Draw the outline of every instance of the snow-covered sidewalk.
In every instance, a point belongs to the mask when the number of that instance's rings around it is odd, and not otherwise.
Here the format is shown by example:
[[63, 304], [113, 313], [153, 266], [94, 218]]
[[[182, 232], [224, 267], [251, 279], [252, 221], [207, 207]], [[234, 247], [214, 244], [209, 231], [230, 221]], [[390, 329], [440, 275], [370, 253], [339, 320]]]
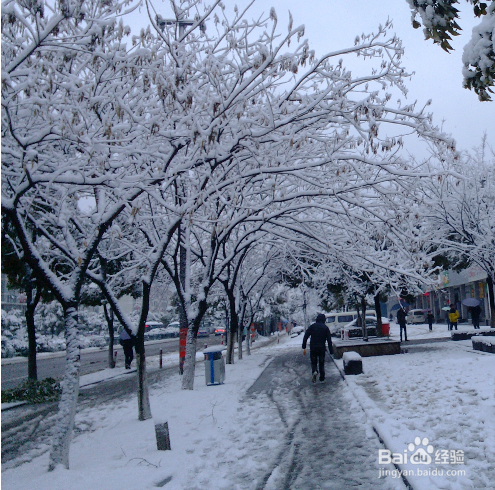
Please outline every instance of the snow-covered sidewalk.
[[[401, 344], [407, 352], [401, 355], [363, 358], [363, 374], [356, 376], [346, 376], [346, 382], [366, 412], [368, 419], [393, 454], [382, 454], [383, 463], [394, 457], [399, 469], [406, 472], [406, 478], [415, 490], [444, 489], [493, 489], [495, 480], [495, 409], [494, 390], [495, 354], [474, 351], [470, 340], [431, 343], [416, 345]], [[416, 463], [412, 457], [416, 453], [424, 457], [424, 462]], [[343, 372], [342, 359], [335, 362]]]

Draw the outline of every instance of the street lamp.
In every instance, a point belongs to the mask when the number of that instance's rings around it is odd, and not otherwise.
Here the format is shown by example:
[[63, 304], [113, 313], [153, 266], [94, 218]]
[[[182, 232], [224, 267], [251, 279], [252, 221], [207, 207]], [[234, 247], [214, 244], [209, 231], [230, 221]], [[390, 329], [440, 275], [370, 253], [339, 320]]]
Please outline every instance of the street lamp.
[[[179, 41], [181, 41], [184, 36], [185, 28], [191, 26], [195, 24], [199, 21], [199, 17], [193, 20], [183, 18], [184, 13], [179, 13], [176, 19], [164, 19], [161, 15], [157, 14], [155, 19], [158, 26], [163, 32], [165, 26], [174, 25], [178, 25], [179, 29]], [[202, 33], [206, 32], [206, 26], [204, 22], [198, 24]]]

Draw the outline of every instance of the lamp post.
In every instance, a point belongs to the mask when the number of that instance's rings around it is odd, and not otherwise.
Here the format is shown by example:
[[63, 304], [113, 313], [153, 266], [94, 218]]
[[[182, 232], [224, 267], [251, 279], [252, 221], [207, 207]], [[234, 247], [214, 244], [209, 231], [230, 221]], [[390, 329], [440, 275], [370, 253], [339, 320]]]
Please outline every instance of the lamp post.
[[[185, 34], [186, 28], [198, 24], [199, 18], [193, 20], [184, 18], [184, 12], [180, 12], [173, 1], [171, 3], [176, 15], [176, 19], [165, 19], [157, 13], [155, 19], [157, 25], [163, 33], [166, 26], [170, 26], [174, 25], [179, 27], [179, 33], [178, 42], [181, 43]], [[179, 309], [179, 319], [180, 323], [179, 336], [179, 373], [182, 375], [184, 371], [184, 366], [186, 351], [188, 328], [188, 324], [187, 313], [184, 309], [183, 303]], [[183, 288], [185, 288], [187, 261], [187, 254], [186, 249], [183, 245], [179, 245], [179, 280]], [[183, 224], [179, 224], [179, 241], [183, 235]], [[204, 22], [200, 22], [199, 25], [201, 32], [205, 32], [206, 28]], [[184, 185], [182, 189], [184, 194], [186, 193]]]

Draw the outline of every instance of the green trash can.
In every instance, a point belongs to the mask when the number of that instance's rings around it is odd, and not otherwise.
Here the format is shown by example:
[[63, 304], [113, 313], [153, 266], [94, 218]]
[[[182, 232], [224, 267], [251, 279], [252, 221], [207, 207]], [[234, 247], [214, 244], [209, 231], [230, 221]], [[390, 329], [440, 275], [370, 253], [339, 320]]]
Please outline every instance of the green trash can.
[[214, 385], [223, 384], [225, 380], [225, 364], [222, 352], [224, 350], [224, 346], [214, 346], [207, 348], [203, 351], [205, 364], [205, 377], [206, 385]]

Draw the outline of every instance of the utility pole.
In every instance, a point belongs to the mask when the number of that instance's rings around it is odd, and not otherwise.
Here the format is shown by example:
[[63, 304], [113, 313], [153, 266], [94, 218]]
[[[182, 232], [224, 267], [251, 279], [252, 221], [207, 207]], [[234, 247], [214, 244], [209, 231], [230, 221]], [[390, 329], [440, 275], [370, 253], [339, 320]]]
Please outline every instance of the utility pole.
[[[157, 24], [163, 33], [166, 26], [174, 25], [179, 27], [179, 31], [178, 42], [181, 43], [185, 34], [186, 28], [195, 25], [199, 19], [184, 19], [184, 13], [179, 11], [173, 0], [171, 3], [176, 15], [176, 19], [164, 19], [161, 15], [157, 14], [155, 18]], [[186, 352], [186, 348], [188, 328], [188, 318], [183, 304], [181, 304], [179, 310], [179, 320], [180, 324], [179, 335], [179, 372], [182, 376]], [[183, 244], [179, 244], [179, 281], [184, 292], [186, 287], [187, 251]], [[180, 223], [178, 236], [181, 241], [184, 234], [183, 224]], [[205, 32], [206, 27], [203, 21], [199, 25], [201, 32]], [[186, 190], [182, 188], [184, 196], [177, 196], [179, 200], [185, 196]]]

